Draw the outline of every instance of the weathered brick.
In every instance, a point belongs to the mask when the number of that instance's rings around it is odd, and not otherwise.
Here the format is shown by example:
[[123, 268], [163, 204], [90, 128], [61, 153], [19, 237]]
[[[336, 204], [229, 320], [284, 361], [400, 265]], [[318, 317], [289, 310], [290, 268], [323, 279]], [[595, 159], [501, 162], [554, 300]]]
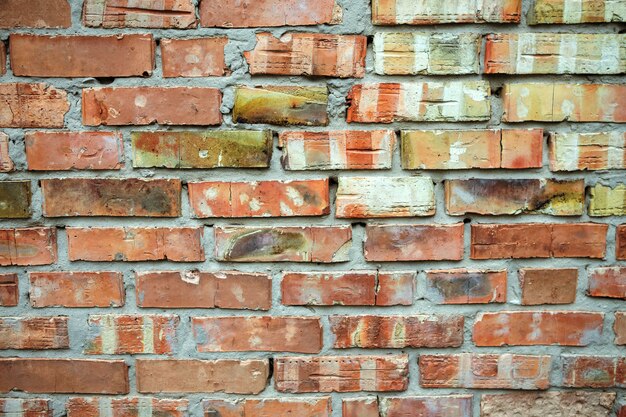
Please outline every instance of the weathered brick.
[[604, 258], [606, 251], [606, 235], [608, 227], [606, 224], [586, 223], [565, 223], [561, 224], [547, 223], [527, 223], [525, 224], [481, 224], [471, 225], [471, 259], [539, 258], [562, 258], [566, 257], [595, 258]]
[[430, 177], [346, 177], [340, 176], [335, 201], [337, 218], [369, 218], [430, 216], [435, 214], [435, 207], [434, 184]]
[[14, 358], [0, 358], [0, 392], [8, 392], [13, 390], [31, 393], [61, 393], [84, 394], [125, 394], [129, 393], [128, 372], [127, 366], [123, 360], [96, 360], [76, 359]]
[[622, 299], [626, 300], [626, 266], [611, 266], [607, 267], [591, 267], [587, 269], [588, 281], [588, 295], [594, 297], [605, 297]]
[[117, 87], [113, 88], [94, 88], [82, 90], [82, 112], [83, 124], [89, 126], [112, 125], [146, 125], [156, 123], [167, 125], [218, 125], [222, 123], [222, 116], [220, 112], [221, 100], [221, 93], [219, 89], [206, 87]]
[[201, 26], [208, 27], [243, 28], [252, 27], [297, 26], [341, 23], [342, 8], [333, 0], [258, 0], [251, 3], [242, 3], [237, 0], [203, 0], [199, 6]]
[[519, 74], [618, 74], [626, 72], [626, 35], [618, 34], [569, 34], [547, 33], [508, 33], [487, 35], [484, 65], [484, 73]]
[[568, 24], [591, 23], [614, 22], [622, 22], [626, 21], [626, 7], [621, 0], [581, 0], [573, 3], [569, 0], [535, 0], [527, 16], [527, 22], [529, 25], [544, 24]]
[[540, 312], [526, 311], [502, 311], [498, 312], [478, 313], [473, 328], [473, 341], [478, 346], [502, 346], [506, 345], [515, 346], [549, 345], [570, 346], [586, 346], [599, 340], [602, 334], [604, 314], [596, 312], [566, 311], [544, 311]]
[[189, 182], [188, 187], [190, 204], [194, 217], [199, 218], [222, 217], [282, 217], [305, 216], [318, 216], [330, 214], [329, 187], [329, 182], [327, 178], [318, 180], [277, 180], [234, 182], [217, 181], [203, 182]]
[[299, 86], [271, 86], [267, 85], [257, 87], [237, 86], [235, 90], [235, 101], [232, 113], [232, 118], [235, 123], [264, 123], [278, 125], [293, 125], [326, 126], [329, 122], [327, 110], [328, 98], [328, 92], [327, 87]]
[[241, 262], [314, 262], [326, 263], [349, 261], [349, 251], [352, 245], [352, 231], [350, 226], [288, 227], [220, 226], [214, 227], [215, 237], [215, 258], [220, 261]]
[[222, 76], [226, 74], [227, 70], [225, 59], [224, 48], [228, 41], [228, 37], [206, 37], [204, 38], [180, 39], [162, 39], [160, 43], [162, 59], [162, 67], [163, 77], [167, 78], [174, 77], [195, 77]]
[[191, 324], [197, 351], [202, 352], [230, 352], [253, 351], [280, 352], [317, 353], [322, 350], [322, 327], [319, 317], [255, 316], [257, 317], [191, 317]]
[[567, 132], [551, 132], [549, 138], [549, 151], [550, 171], [556, 171], [598, 170], [611, 169], [626, 169], [626, 132], [613, 131], [611, 132], [585, 133]]
[[378, 32], [374, 34], [373, 48], [375, 73], [381, 75], [416, 75], [421, 74], [436, 75], [459, 74], [479, 74], [479, 57], [482, 37], [477, 33], [450, 33], [390, 32]]
[[235, 309], [269, 310], [271, 306], [271, 277], [265, 274], [258, 274], [233, 271], [213, 272], [179, 271], [163, 272], [137, 272], [135, 278], [137, 306], [144, 308], [212, 308]]
[[396, 316], [380, 316], [367, 315], [363, 316], [330, 316], [329, 321], [334, 338], [333, 343], [334, 348], [429, 348], [460, 347], [463, 342], [464, 320], [463, 316], [458, 315], [452, 316], [430, 315]]
[[472, 417], [472, 395], [449, 395], [447, 396], [425, 396], [403, 397], [386, 397], [380, 399], [381, 417], [402, 417], [412, 415], [426, 417]]
[[7, 218], [14, 219], [31, 217], [31, 184], [30, 180], [22, 180], [18, 181], [0, 181], [0, 218]]
[[213, 168], [265, 168], [269, 167], [272, 151], [273, 140], [271, 131], [223, 130], [211, 131], [167, 131], [145, 132], [132, 132], [131, 136], [133, 151], [133, 168], [172, 168], [187, 169], [198, 168], [202, 169]]
[[567, 180], [545, 179], [489, 179], [445, 180], [445, 201], [447, 215], [461, 215], [472, 213], [487, 215], [546, 214], [557, 216], [574, 216], [583, 214], [585, 201], [585, 191], [584, 180]]
[[605, 186], [597, 182], [596, 185], [589, 188], [590, 196], [588, 212], [589, 216], [595, 217], [612, 216], [622, 216], [626, 215], [626, 184], [621, 183], [616, 185], [615, 187]]
[[15, 273], [4, 273], [0, 275], [0, 307], [12, 307], [18, 305], [19, 298], [19, 294], [18, 275]]
[[621, 260], [626, 260], [626, 224], [622, 224], [617, 226], [616, 231], [616, 259]]
[[341, 392], [374, 391], [382, 392], [393, 391], [405, 391], [408, 386], [408, 355], [382, 355], [380, 356], [333, 356], [301, 357], [279, 357], [274, 359], [274, 375], [275, 387], [278, 392], [298, 393], [319, 392]]
[[395, 140], [395, 134], [392, 130], [350, 131], [341, 130], [339, 131], [313, 132], [309, 131], [282, 131], [279, 135], [279, 145], [283, 150], [281, 161], [285, 170], [350, 170], [391, 169]]
[[126, 417], [130, 416], [167, 417], [186, 417], [188, 410], [189, 400], [185, 399], [164, 399], [140, 397], [122, 398], [98, 397], [74, 397], [67, 399], [66, 408], [68, 417]]
[[378, 397], [365, 397], [363, 398], [346, 398], [342, 399], [342, 417], [380, 417]]
[[135, 261], [168, 260], [174, 262], [193, 262], [204, 261], [204, 251], [202, 241], [203, 229], [189, 227], [167, 228], [115, 227], [107, 228], [103, 227], [93, 228], [69, 227], [67, 230], [69, 260], [74, 261], [78, 260], [107, 262], [114, 261]]
[[253, 50], [244, 52], [244, 56], [249, 66], [249, 74], [326, 76], [344, 78], [362, 78], [365, 74], [365, 60], [367, 45], [367, 37], [359, 35], [339, 35], [315, 33], [287, 33], [278, 38], [267, 32], [256, 33], [257, 42]]
[[49, 349], [69, 349], [68, 321], [68, 317], [63, 317], [58, 316], [54, 317], [0, 317], [0, 349], [38, 350]]
[[537, 168], [542, 166], [543, 129], [490, 129], [488, 130], [402, 130], [401, 135], [401, 160], [403, 169], [427, 169], [436, 170], [469, 169], [473, 168], [488, 169], [506, 168], [511, 169]]
[[611, 357], [605, 356], [591, 356], [565, 355], [561, 357], [563, 362], [561, 370], [563, 379], [561, 385], [565, 387], [582, 388], [609, 388], [619, 386], [624, 382], [619, 380], [623, 377], [623, 368], [624, 358]]
[[221, 416], [222, 417], [267, 417], [284, 416], [313, 417], [330, 417], [332, 412], [331, 407], [332, 406], [330, 397], [322, 397], [308, 398], [307, 397], [294, 399], [284, 398], [269, 398], [258, 399], [250, 398], [235, 400], [202, 400], [202, 406], [205, 417]]
[[0, 401], [0, 417], [53, 417], [53, 407], [52, 400], [32, 398], [2, 398]]
[[550, 382], [549, 378], [551, 363], [551, 356], [503, 354], [484, 354], [463, 353], [459, 354], [419, 355], [420, 386], [424, 388], [459, 388], [482, 389], [508, 389], [527, 390], [548, 389]]
[[348, 94], [347, 100], [349, 104], [346, 117], [348, 122], [367, 123], [388, 123], [409, 121], [416, 122], [459, 122], [489, 120], [491, 112], [489, 99], [490, 93], [490, 87], [488, 82], [482, 81], [450, 81], [444, 82], [431, 81], [427, 82], [395, 83], [375, 83], [357, 84], [353, 86]]
[[0, 76], [2, 76], [6, 74], [7, 64], [7, 55], [6, 48], [4, 42], [0, 42]]
[[454, 3], [443, 3], [438, 0], [428, 0], [417, 3], [409, 3], [398, 0], [372, 0], [372, 22], [376, 25], [398, 25], [402, 24], [417, 25], [426, 25], [446, 23], [519, 23], [521, 12], [521, 0], [461, 0]]
[[526, 417], [543, 417], [548, 415], [552, 417], [610, 417], [616, 394], [611, 392], [558, 391], [539, 392], [481, 395], [481, 417], [514, 417], [522, 415]]
[[615, 312], [615, 318], [613, 328], [615, 335], [614, 343], [617, 345], [626, 345], [626, 312]]
[[371, 306], [412, 305], [414, 296], [415, 284], [415, 272], [366, 271], [336, 272], [284, 272], [281, 283], [282, 305], [303, 305], [326, 306], [338, 305], [359, 306]]
[[43, 83], [2, 83], [0, 87], [0, 127], [17, 128], [60, 128], [64, 126], [64, 117], [69, 109], [69, 102], [65, 91]]
[[68, 0], [29, 0], [27, 3], [22, 0], [3, 0], [0, 12], [0, 29], [25, 28], [69, 28], [71, 25], [71, 7]]
[[521, 305], [558, 304], [570, 304], [575, 302], [576, 296], [578, 273], [578, 268], [523, 268], [518, 271], [519, 284], [521, 289]]
[[366, 261], [383, 262], [408, 261], [437, 260], [459, 260], [463, 259], [464, 247], [463, 240], [464, 230], [463, 223], [455, 224], [409, 225], [367, 225], [364, 246], [364, 253]]
[[121, 132], [95, 132], [83, 131], [81, 132], [27, 132], [24, 138], [28, 170], [41, 171], [90, 170], [120, 170], [124, 165], [124, 146]]
[[502, 303], [506, 302], [507, 294], [507, 270], [469, 270], [461, 268], [462, 269], [438, 270], [432, 270], [426, 271], [426, 281], [425, 298], [431, 302], [437, 304], [473, 304]]
[[503, 102], [504, 112], [502, 118], [502, 122], [516, 122], [533, 121], [556, 122], [566, 121], [575, 122], [609, 122], [626, 123], [626, 84], [577, 84], [555, 83], [505, 83], [503, 90]]
[[9, 151], [9, 137], [4, 133], [0, 131], [0, 172], [4, 173], [14, 171], [14, 164], [10, 156]]
[[30, 284], [29, 295], [30, 305], [35, 308], [46, 307], [120, 307], [124, 305], [125, 299], [123, 276], [122, 272], [108, 272], [102, 271], [92, 272], [75, 271], [77, 272], [29, 272], [29, 279]]
[[209, 393], [220, 392], [236, 394], [257, 394], [265, 389], [269, 373], [268, 360], [235, 360], [231, 359], [211, 360], [157, 360], [137, 359], [136, 363], [137, 381], [137, 391], [141, 393]]
[[10, 34], [11, 67], [14, 74], [19, 76], [42, 77], [113, 77], [150, 76], [155, 65], [155, 44], [152, 35], [140, 34], [120, 34], [108, 36], [57, 36], [22, 34]]
[[83, 25], [90, 27], [117, 28], [131, 27], [154, 28], [162, 28], [166, 29], [173, 28], [182, 29], [193, 28], [197, 26], [194, 3], [190, 0], [143, 0], [139, 2], [131, 0], [85, 0], [83, 4]]
[[0, 266], [17, 265], [29, 266], [34, 265], [48, 265], [56, 262], [57, 258], [57, 236], [55, 228], [39, 227], [34, 227], [30, 228], [22, 228], [0, 229]]
[[82, 178], [66, 178], [62, 179], [44, 179], [40, 180], [43, 198], [43, 216], [50, 217], [86, 216], [145, 217], [178, 217], [181, 213], [181, 181], [177, 179], [142, 179], [136, 178], [114, 179]]
[[109, 315], [90, 315], [88, 322], [89, 327], [84, 347], [83, 353], [88, 355], [117, 354], [172, 354], [177, 344], [177, 329], [179, 322], [179, 317], [175, 315]]

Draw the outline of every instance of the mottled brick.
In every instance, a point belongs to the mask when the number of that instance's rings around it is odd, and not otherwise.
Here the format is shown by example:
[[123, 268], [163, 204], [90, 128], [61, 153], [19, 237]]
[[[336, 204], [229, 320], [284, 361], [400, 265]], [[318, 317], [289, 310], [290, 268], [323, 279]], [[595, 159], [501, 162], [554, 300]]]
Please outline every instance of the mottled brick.
[[0, 229], [0, 265], [4, 266], [13, 265], [21, 265], [25, 266], [34, 265], [48, 265], [56, 262], [57, 258], [57, 237], [56, 228], [38, 227], [26, 228]]
[[573, 3], [569, 0], [534, 0], [533, 4], [527, 16], [527, 21], [529, 25], [547, 24], [574, 24], [587, 23], [620, 22], [626, 21], [626, 7], [621, 0], [581, 0]]
[[186, 417], [188, 410], [189, 400], [185, 399], [163, 399], [143, 397], [120, 398], [100, 397], [71, 397], [66, 403], [67, 417], [126, 417], [131, 416], [174, 417]]
[[483, 270], [451, 269], [449, 270], [432, 270], [426, 271], [426, 279], [425, 298], [431, 302], [437, 304], [473, 304], [502, 303], [506, 302], [507, 294], [507, 270], [495, 270], [491, 271]]
[[228, 41], [228, 37], [207, 37], [205, 38], [181, 39], [162, 39], [160, 43], [162, 60], [162, 70], [164, 78], [221, 76], [226, 75], [228, 69], [225, 62], [225, 58], [224, 49]]
[[204, 417], [213, 417], [217, 415], [223, 417], [265, 417], [284, 416], [313, 417], [330, 417], [332, 412], [332, 403], [330, 397], [319, 397], [311, 398], [303, 397], [294, 399], [288, 398], [266, 398], [260, 399], [248, 398], [244, 399], [206, 400], [202, 400], [202, 408], [204, 412]]
[[139, 2], [132, 0], [85, 0], [83, 4], [83, 24], [88, 27], [121, 28], [141, 27], [146, 28], [162, 28], [166, 29], [173, 28], [182, 29], [193, 28], [197, 26], [194, 3], [190, 0], [143, 0]]
[[599, 183], [594, 186], [589, 188], [590, 197], [589, 201], [588, 212], [589, 216], [595, 217], [616, 216], [622, 216], [626, 215], [626, 184], [621, 183], [616, 185], [615, 187], [605, 186]]
[[104, 271], [92, 272], [77, 271], [73, 272], [55, 272], [29, 272], [29, 279], [30, 284], [29, 295], [30, 305], [35, 308], [46, 307], [120, 307], [124, 305], [125, 299], [123, 276], [122, 272], [108, 272]]
[[0, 127], [9, 128], [60, 128], [64, 126], [64, 117], [70, 107], [66, 91], [58, 89], [47, 84], [39, 83], [2, 83], [0, 87]]
[[31, 217], [31, 183], [29, 179], [24, 181], [0, 181], [0, 218], [18, 219]]
[[570, 304], [575, 302], [577, 288], [578, 268], [523, 268], [518, 271], [519, 284], [521, 289], [521, 305], [558, 304]]
[[626, 267], [622, 266], [605, 266], [603, 267], [590, 267], [587, 269], [588, 281], [588, 295], [594, 297], [603, 297], [623, 299], [626, 300]]
[[626, 169], [626, 133], [617, 131], [592, 133], [560, 132], [551, 132], [549, 138], [549, 158], [551, 171], [571, 171], [615, 169]]
[[4, 273], [0, 275], [0, 307], [10, 307], [17, 306], [19, 301], [19, 282], [17, 273]]
[[0, 349], [36, 350], [53, 349], [69, 349], [68, 321], [68, 317], [55, 316], [57, 317], [0, 317]]
[[416, 25], [427, 25], [447, 23], [519, 23], [521, 12], [521, 0], [504, 0], [500, 1], [488, 0], [461, 0], [454, 3], [443, 3], [438, 0], [427, 0], [416, 3], [404, 2], [400, 0], [372, 0], [372, 22], [376, 25], [399, 25], [403, 24]]
[[540, 392], [496, 394], [481, 395], [481, 417], [516, 417], [522, 415], [526, 417], [544, 417], [548, 414], [552, 417], [610, 417], [616, 394], [609, 392], [561, 391], [551, 391], [549, 392]]

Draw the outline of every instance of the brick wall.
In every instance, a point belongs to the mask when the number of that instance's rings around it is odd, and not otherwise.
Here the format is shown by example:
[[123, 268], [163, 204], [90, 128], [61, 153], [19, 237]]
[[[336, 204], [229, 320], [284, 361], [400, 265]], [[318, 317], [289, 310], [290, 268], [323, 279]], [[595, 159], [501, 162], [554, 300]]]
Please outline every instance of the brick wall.
[[626, 83], [625, 0], [252, 0], [0, 0], [0, 338], [0, 417], [337, 417], [599, 417], [626, 416], [626, 305]]

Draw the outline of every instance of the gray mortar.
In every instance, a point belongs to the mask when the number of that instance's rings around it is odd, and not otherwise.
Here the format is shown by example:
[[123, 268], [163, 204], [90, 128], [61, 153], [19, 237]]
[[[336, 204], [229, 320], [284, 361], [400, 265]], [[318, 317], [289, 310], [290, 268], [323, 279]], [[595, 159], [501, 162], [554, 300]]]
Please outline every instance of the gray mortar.
[[[177, 314], [181, 317], [174, 357], [212, 359], [269, 358], [293, 354], [256, 352], [196, 353], [189, 321], [191, 316], [258, 315], [322, 316], [325, 347], [319, 355], [367, 355], [408, 353], [410, 358], [410, 384], [406, 392], [380, 393], [378, 397], [462, 394], [474, 394], [474, 416], [479, 416], [480, 394], [504, 391], [498, 390], [422, 389], [418, 382], [417, 357], [421, 354], [462, 352], [548, 354], [553, 356], [552, 380], [556, 385], [560, 380], [560, 354], [571, 354], [619, 356], [625, 351], [613, 343], [613, 312], [625, 309], [624, 301], [585, 297], [587, 266], [615, 265], [615, 225], [626, 222], [624, 217], [590, 218], [586, 215], [578, 217], [554, 217], [543, 215], [450, 217], [445, 214], [442, 180], [448, 178], [585, 178], [587, 186], [600, 182], [610, 185], [626, 180], [624, 171], [553, 173], [547, 167], [547, 147], [544, 142], [543, 169], [517, 170], [405, 171], [401, 169], [399, 150], [395, 148], [392, 170], [370, 171], [284, 171], [280, 165], [281, 151], [275, 146], [270, 170], [239, 169], [193, 170], [132, 169], [130, 132], [146, 130], [205, 130], [197, 127], [136, 126], [88, 128], [81, 125], [80, 90], [84, 88], [101, 86], [96, 79], [76, 79], [15, 77], [10, 69], [0, 82], [44, 82], [68, 91], [71, 107], [65, 118], [67, 130], [118, 130], [124, 134], [126, 167], [120, 171], [85, 171], [36, 173], [26, 171], [23, 137], [27, 129], [3, 129], [10, 137], [10, 154], [16, 165], [17, 172], [0, 175], [0, 179], [31, 179], [33, 190], [33, 217], [26, 220], [1, 220], [0, 227], [57, 226], [59, 261], [53, 266], [5, 267], [1, 272], [18, 272], [20, 298], [18, 307], [0, 308], [2, 316], [69, 316], [70, 349], [51, 351], [4, 350], [0, 356], [103, 359], [124, 359], [130, 366], [136, 361], [132, 355], [100, 355], [87, 357], [82, 355], [84, 337], [88, 334], [87, 318], [91, 314]], [[365, 261], [362, 252], [365, 222], [334, 218], [334, 204], [329, 216], [318, 218], [192, 219], [186, 187], [182, 194], [182, 216], [174, 219], [142, 218], [42, 218], [42, 198], [37, 179], [67, 177], [159, 177], [192, 180], [225, 180], [298, 179], [336, 177], [342, 175], [393, 176], [428, 175], [436, 184], [437, 213], [434, 217], [372, 220], [368, 223], [401, 224], [452, 223], [470, 219], [474, 223], [578, 222], [591, 221], [609, 223], [606, 260], [570, 259], [538, 259], [437, 262], [370, 263]], [[363, 79], [328, 79], [320, 77], [250, 76], [242, 52], [255, 46], [255, 33], [267, 31], [276, 36], [292, 31], [367, 35], [370, 40], [376, 31], [464, 32], [487, 33], [509, 32], [616, 33], [624, 27], [617, 24], [527, 26], [525, 17], [531, 2], [525, 0], [521, 25], [478, 24], [419, 26], [372, 26], [368, 0], [337, 0], [343, 9], [343, 23], [332, 26], [287, 27], [263, 29], [222, 29], [202, 28], [187, 30], [119, 29], [96, 29], [83, 27], [81, 21], [81, 0], [72, 0], [72, 27], [68, 29], [38, 29], [0, 30], [0, 38], [6, 43], [10, 33], [110, 35], [116, 33], [152, 33], [156, 39], [228, 36], [225, 61], [233, 73], [225, 77], [163, 79], [160, 67], [160, 48], [157, 48], [157, 67], [150, 78], [116, 78], [110, 86], [208, 86], [222, 89], [224, 122], [220, 129], [237, 128], [283, 130], [370, 129], [456, 129], [514, 127], [522, 128], [542, 127], [547, 131], [567, 132], [626, 131], [626, 126], [613, 123], [501, 123], [502, 107], [500, 97], [491, 96], [492, 116], [489, 122], [441, 123], [347, 124], [345, 120], [346, 94], [353, 84], [364, 82], [403, 82], [433, 80], [490, 80], [493, 92], [505, 82], [550, 81], [623, 83], [623, 76], [571, 76], [567, 75], [507, 76], [380, 76], [373, 73], [373, 53], [369, 44], [367, 59], [367, 76]], [[199, 269], [205, 271], [232, 270], [269, 273], [273, 278], [272, 309], [267, 311], [187, 309], [177, 310], [136, 308], [133, 271]], [[327, 225], [353, 224], [353, 240], [350, 262], [337, 264], [249, 263], [216, 262], [213, 258], [212, 225]], [[116, 262], [110, 263], [68, 262], [65, 226], [205, 226], [203, 239], [207, 261], [197, 263], [147, 262]], [[419, 271], [416, 299], [413, 306], [381, 307], [287, 307], [280, 304], [280, 271], [335, 271], [364, 269]], [[522, 310], [527, 311], [554, 310], [600, 311], [606, 313], [602, 343], [579, 348], [558, 346], [483, 348], [472, 346], [471, 327], [477, 312]], [[332, 337], [327, 317], [334, 314], [369, 314], [392, 315], [425, 314], [462, 314], [466, 320], [464, 346], [453, 349], [331, 349]], [[234, 85], [253, 85], [329, 85], [329, 127], [304, 128], [233, 124], [230, 114], [234, 101]], [[88, 271], [123, 271], [127, 304], [122, 308], [103, 309], [29, 308], [27, 271], [47, 271], [51, 270]], [[434, 305], [424, 299], [424, 270], [460, 267], [508, 270], [508, 304], [464, 305]], [[577, 303], [569, 305], [520, 307], [517, 269], [523, 267], [575, 267], [579, 269]], [[241, 398], [237, 395], [215, 394], [167, 395], [162, 397], [190, 399], [190, 417], [202, 417], [201, 400], [205, 398]], [[63, 416], [65, 400], [74, 395], [29, 395], [13, 391], [8, 397], [53, 398], [56, 416]], [[264, 392], [254, 398], [306, 398], [330, 394], [288, 394], [276, 392], [272, 380]], [[333, 393], [333, 417], [341, 417], [341, 399], [373, 396], [377, 393]], [[136, 393], [134, 366], [129, 369], [130, 396], [147, 396]], [[470, 227], [465, 225], [466, 258], [469, 254]], [[624, 389], [610, 389], [619, 393], [616, 406], [626, 401]], [[331, 202], [335, 200], [336, 184], [331, 184]], [[165, 358], [158, 355], [135, 355], [144, 358]]]

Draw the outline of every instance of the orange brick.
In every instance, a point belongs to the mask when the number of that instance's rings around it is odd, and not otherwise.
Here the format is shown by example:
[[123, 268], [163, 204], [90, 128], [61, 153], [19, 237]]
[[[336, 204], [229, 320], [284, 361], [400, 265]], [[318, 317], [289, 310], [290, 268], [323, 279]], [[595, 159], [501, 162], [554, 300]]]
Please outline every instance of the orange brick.
[[38, 350], [49, 349], [69, 349], [68, 317], [0, 317], [0, 349]]
[[0, 127], [19, 128], [60, 128], [64, 126], [64, 117], [70, 107], [66, 91], [58, 89], [47, 84], [39, 83], [28, 84], [24, 83], [2, 83], [0, 87], [0, 108], [4, 108], [0, 113]]
[[101, 228], [89, 228], [72, 227], [67, 228], [69, 260], [74, 261], [80, 260], [105, 262], [114, 261], [136, 261], [167, 260], [175, 262], [198, 262], [204, 260], [204, 251], [202, 242], [203, 228], [149, 228], [127, 227]]
[[452, 3], [442, 3], [438, 0], [428, 0], [417, 3], [406, 3], [399, 0], [372, 0], [372, 22], [377, 25], [399, 25], [403, 24], [416, 25], [427, 25], [447, 23], [519, 23], [521, 14], [521, 0], [505, 0], [494, 2], [490, 0], [481, 0], [477, 1], [463, 0]]
[[314, 398], [305, 398], [289, 399], [287, 398], [275, 399], [270, 398], [258, 399], [249, 398], [237, 400], [202, 400], [202, 406], [204, 413], [204, 417], [212, 417], [216, 416], [225, 417], [267, 417], [284, 416], [313, 417], [330, 417], [332, 412], [331, 407], [331, 401], [330, 397], [318, 397]]
[[187, 414], [189, 403], [188, 399], [163, 399], [139, 397], [127, 398], [93, 397], [88, 398], [82, 397], [74, 397], [68, 399], [66, 405], [67, 417], [126, 417], [135, 415], [138, 416], [144, 414], [163, 417], [185, 417]]
[[614, 343], [617, 345], [626, 345], [626, 312], [615, 312], [615, 316], [613, 328], [615, 335]]
[[208, 37], [206, 38], [184, 39], [162, 39], [160, 44], [162, 57], [162, 65], [163, 77], [167, 78], [178, 77], [196, 77], [219, 76], [226, 75], [227, 70], [225, 59], [224, 48], [228, 41], [228, 37]]
[[364, 398], [342, 399], [342, 417], [379, 417], [379, 405], [377, 397], [366, 397]]
[[236, 309], [269, 310], [271, 306], [271, 277], [265, 274], [258, 274], [233, 271], [217, 272], [174, 271], [170, 272], [136, 272], [135, 282], [137, 305], [144, 308], [213, 308]]
[[0, 42], [0, 76], [6, 74], [7, 56], [6, 48], [4, 44], [4, 42]]
[[28, 228], [0, 229], [0, 266], [17, 265], [48, 265], [56, 262], [57, 258], [57, 240], [55, 228], [38, 227]]
[[0, 274], [0, 307], [10, 307], [18, 305], [19, 297], [18, 275], [15, 273], [7, 273], [3, 274]]
[[498, 312], [478, 313], [473, 328], [473, 341], [478, 346], [502, 346], [506, 345], [517, 346], [549, 345], [570, 346], [586, 346], [600, 340], [603, 328], [604, 313], [594, 312], [568, 311], [543, 311], [539, 312], [523, 311], [502, 311]]
[[29, 0], [27, 3], [22, 0], [3, 0], [2, 9], [0, 12], [0, 29], [25, 28], [69, 28], [71, 24], [71, 7], [68, 0]]
[[612, 131], [590, 133], [566, 132], [552, 132], [549, 136], [549, 162], [551, 171], [571, 171], [617, 169], [626, 169], [626, 132]]
[[618, 266], [613, 266], [611, 267], [591, 267], [587, 269], [588, 281], [588, 295], [592, 297], [606, 297], [611, 298], [626, 299], [626, 267]]
[[624, 377], [624, 358], [611, 357], [605, 356], [590, 356], [566, 355], [561, 358], [563, 362], [561, 371], [563, 376], [562, 386], [576, 388], [610, 388], [623, 385], [623, 381], [619, 381]]
[[32, 307], [38, 308], [43, 307], [120, 307], [124, 305], [125, 299], [123, 276], [122, 272], [81, 272], [29, 272], [29, 278], [30, 282], [29, 299]]
[[522, 293], [521, 300], [521, 305], [561, 304], [570, 304], [575, 302], [577, 288], [578, 268], [523, 268], [518, 271], [519, 282]]
[[142, 0], [138, 2], [131, 0], [85, 0], [83, 4], [83, 25], [90, 27], [116, 28], [133, 27], [158, 28], [168, 29], [173, 28], [182, 29], [193, 28], [197, 26], [194, 3], [190, 0]]
[[0, 414], [7, 417], [15, 415], [17, 417], [53, 417], [53, 407], [52, 400], [32, 398], [34, 399], [14, 398], [2, 398], [0, 401]]
[[402, 397], [389, 397], [381, 398], [379, 407], [383, 410], [382, 417], [403, 417], [409, 415], [413, 415], [425, 417], [472, 417], [472, 395], [449, 395], [447, 396], [424, 396]]
[[432, 270], [426, 271], [426, 284], [425, 297], [431, 302], [437, 304], [473, 304], [502, 303], [506, 302], [507, 294], [507, 270], [501, 270], [488, 271], [482, 270], [452, 269], [450, 270]]
[[626, 260], [626, 224], [621, 224], [616, 227], [616, 258], [619, 260]]
[[542, 168], [543, 164], [543, 129], [502, 129], [501, 146], [501, 167], [509, 169]]

